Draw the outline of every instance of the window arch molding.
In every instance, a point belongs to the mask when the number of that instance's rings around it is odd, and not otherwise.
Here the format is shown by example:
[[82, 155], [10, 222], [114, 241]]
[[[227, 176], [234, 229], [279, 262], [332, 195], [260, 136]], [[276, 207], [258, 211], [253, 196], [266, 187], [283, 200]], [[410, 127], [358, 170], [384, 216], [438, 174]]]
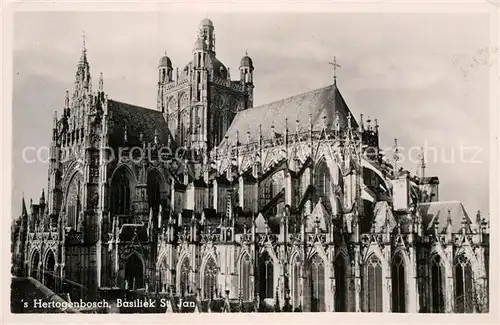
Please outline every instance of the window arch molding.
[[[251, 256], [246, 250], [241, 253], [237, 264], [238, 268], [239, 282], [238, 280], [239, 288], [237, 289], [241, 291], [242, 298], [245, 302], [252, 299], [251, 294], [252, 290], [251, 286], [250, 277], [254, 273], [253, 269], [254, 265], [251, 258]], [[238, 292], [238, 297], [240, 293], [238, 290]]]
[[397, 250], [394, 254], [391, 261], [391, 311], [401, 313], [408, 312], [408, 279], [410, 278], [408, 272], [409, 268], [408, 266], [410, 265], [407, 256], [401, 250]]
[[476, 290], [474, 278], [474, 274], [471, 261], [463, 252], [454, 258], [453, 270], [454, 290], [453, 294], [454, 300], [454, 308], [456, 313], [472, 313], [475, 311], [476, 301]]
[[321, 198], [322, 203], [326, 210], [330, 213], [332, 212], [332, 206], [330, 200], [331, 195], [333, 195], [332, 190], [333, 187], [332, 182], [332, 177], [325, 157], [323, 157], [314, 165], [314, 173], [313, 182], [315, 190], [316, 196], [318, 199]]
[[387, 267], [383, 261], [385, 261], [375, 252], [370, 252], [367, 256], [363, 264], [362, 281], [363, 282], [362, 287], [363, 291], [362, 300], [362, 310], [366, 312], [383, 312], [384, 290], [383, 282], [385, 277], [384, 270]]
[[429, 312], [434, 313], [442, 313], [446, 312], [446, 306], [447, 302], [446, 297], [446, 279], [448, 274], [446, 264], [441, 254], [435, 252], [430, 255], [428, 266], [429, 270], [429, 281], [428, 285], [429, 291]]

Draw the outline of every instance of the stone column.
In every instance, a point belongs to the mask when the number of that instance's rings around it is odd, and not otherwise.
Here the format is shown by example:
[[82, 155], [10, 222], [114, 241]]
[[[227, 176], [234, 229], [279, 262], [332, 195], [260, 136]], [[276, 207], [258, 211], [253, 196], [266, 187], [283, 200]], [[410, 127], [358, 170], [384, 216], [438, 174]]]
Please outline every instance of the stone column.
[[239, 197], [239, 204], [242, 209], [244, 209], [244, 199], [246, 192], [245, 194], [245, 189], [243, 176], [240, 176], [238, 180], [239, 182], [239, 193], [238, 191]]

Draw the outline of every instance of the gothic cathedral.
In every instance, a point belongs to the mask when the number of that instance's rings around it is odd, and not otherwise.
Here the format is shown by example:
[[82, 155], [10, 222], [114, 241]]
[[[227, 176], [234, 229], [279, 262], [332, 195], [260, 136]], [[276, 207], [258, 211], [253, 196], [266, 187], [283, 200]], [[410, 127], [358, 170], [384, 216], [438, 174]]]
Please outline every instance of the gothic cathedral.
[[241, 59], [238, 78], [232, 79], [229, 69], [217, 58], [213, 21], [203, 19], [188, 63], [179, 70], [165, 53], [158, 65], [157, 107], [152, 109], [135, 106], [109, 98], [105, 92], [102, 73], [94, 90], [85, 45], [78, 63], [72, 95], [67, 91], [61, 116], [54, 116], [47, 193], [43, 192], [38, 203], [23, 204], [22, 212], [13, 229], [13, 273], [37, 279], [66, 300], [94, 300], [114, 294], [194, 299], [200, 311], [233, 311], [398, 312], [425, 313], [488, 312], [489, 247], [488, 222], [479, 214], [471, 218], [460, 201], [439, 201], [439, 178], [426, 176], [423, 156], [419, 177], [410, 173], [380, 154], [378, 122], [354, 118], [335, 81], [330, 86], [253, 108], [254, 64], [247, 54]]

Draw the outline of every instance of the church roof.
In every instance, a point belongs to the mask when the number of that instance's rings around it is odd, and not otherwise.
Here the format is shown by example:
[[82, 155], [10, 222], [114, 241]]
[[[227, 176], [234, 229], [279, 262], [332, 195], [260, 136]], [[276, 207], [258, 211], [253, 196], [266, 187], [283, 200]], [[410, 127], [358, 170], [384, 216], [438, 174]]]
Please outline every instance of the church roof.
[[424, 227], [430, 231], [436, 222], [436, 220], [439, 224], [438, 229], [441, 232], [445, 231], [450, 219], [451, 223], [452, 233], [459, 233], [462, 227], [462, 223], [464, 216], [469, 226], [472, 222], [461, 202], [457, 201], [448, 201], [446, 202], [440, 202], [420, 203], [419, 208], [423, 219]]
[[110, 139], [110, 146], [118, 146], [124, 144], [124, 140], [125, 128], [127, 131], [127, 146], [136, 145], [140, 144], [140, 133], [143, 133], [143, 140], [147, 143], [154, 143], [155, 130], [158, 130], [159, 144], [166, 144], [170, 135], [167, 124], [161, 112], [159, 111], [146, 108], [125, 103], [113, 100], [108, 100], [108, 108], [113, 124]]
[[295, 132], [295, 125], [297, 119], [299, 122], [299, 126], [305, 131], [309, 129], [309, 118], [311, 115], [313, 126], [313, 130], [320, 131], [323, 127], [323, 117], [326, 116], [327, 127], [331, 129], [334, 125], [336, 118], [336, 114], [338, 111], [340, 122], [340, 128], [347, 126], [347, 116], [351, 114], [351, 121], [353, 128], [357, 127], [357, 123], [349, 109], [336, 85], [329, 86], [263, 105], [238, 112], [226, 134], [230, 138], [232, 143], [236, 137], [236, 132], [239, 131], [240, 137], [249, 132], [252, 139], [257, 139], [259, 131], [259, 125], [261, 125], [263, 138], [270, 138], [273, 125], [276, 133], [283, 133], [285, 126], [285, 119], [288, 119], [288, 128], [290, 132]]

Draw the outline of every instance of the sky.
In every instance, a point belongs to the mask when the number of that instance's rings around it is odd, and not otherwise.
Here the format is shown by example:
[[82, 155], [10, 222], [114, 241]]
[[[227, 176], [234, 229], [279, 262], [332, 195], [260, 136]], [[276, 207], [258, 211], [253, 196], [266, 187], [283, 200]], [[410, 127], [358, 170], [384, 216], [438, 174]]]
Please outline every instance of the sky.
[[[479, 208], [487, 216], [489, 204], [490, 118], [490, 72], [499, 48], [491, 44], [489, 16], [478, 13], [376, 13], [260, 13], [210, 13], [209, 17], [215, 24], [217, 57], [231, 70], [234, 80], [238, 77], [239, 62], [247, 50], [254, 63], [254, 105], [259, 105], [332, 84], [333, 71], [328, 63], [335, 55], [341, 67], [337, 72], [337, 84], [353, 114], [379, 119], [381, 148], [391, 148], [396, 137], [404, 160], [399, 163], [413, 173], [418, 169], [417, 149], [424, 145], [427, 158], [426, 175], [440, 177], [440, 201], [460, 200], [472, 217]], [[96, 90], [99, 71], [104, 74], [104, 90], [110, 98], [150, 108], [156, 107], [157, 63], [166, 50], [174, 65], [181, 68], [190, 61], [199, 23], [206, 15], [202, 13], [112, 12], [24, 12], [15, 14], [13, 53], [13, 214], [19, 214], [23, 194], [29, 207], [30, 197], [37, 204], [42, 188], [48, 189], [47, 163], [25, 161], [22, 156], [23, 149], [28, 147], [41, 148], [50, 146], [53, 111], [62, 112], [66, 88], [72, 93], [77, 63], [82, 49], [82, 34], [85, 30], [88, 59]]]

